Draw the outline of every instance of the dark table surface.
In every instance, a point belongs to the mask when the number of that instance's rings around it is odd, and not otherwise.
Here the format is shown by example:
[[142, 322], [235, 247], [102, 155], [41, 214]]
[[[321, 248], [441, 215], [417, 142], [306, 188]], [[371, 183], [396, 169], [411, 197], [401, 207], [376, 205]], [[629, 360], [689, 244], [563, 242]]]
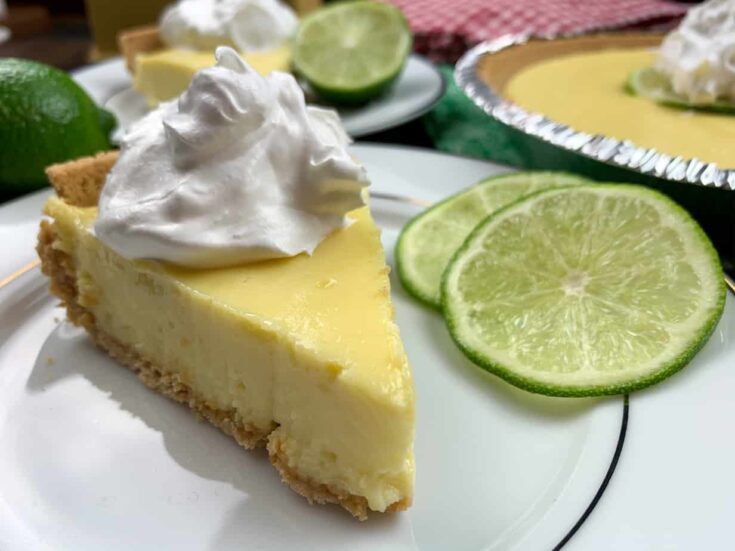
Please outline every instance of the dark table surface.
[[75, 18], [54, 20], [52, 31], [19, 38], [12, 38], [7, 42], [0, 44], [0, 57], [17, 57], [35, 60], [68, 71], [82, 66], [88, 63], [92, 43], [90, 33], [86, 23], [83, 19]]

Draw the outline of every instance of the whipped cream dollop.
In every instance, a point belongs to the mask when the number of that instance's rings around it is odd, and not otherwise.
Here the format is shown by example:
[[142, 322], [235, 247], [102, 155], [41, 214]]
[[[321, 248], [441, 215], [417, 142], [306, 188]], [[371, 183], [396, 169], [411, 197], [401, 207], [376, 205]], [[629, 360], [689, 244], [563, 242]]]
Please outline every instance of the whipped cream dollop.
[[214, 50], [217, 46], [224, 45], [232, 46], [242, 52], [252, 52], [268, 50], [278, 47], [295, 34], [298, 24], [298, 20], [294, 11], [279, 0], [181, 0], [165, 10], [160, 18], [159, 27], [162, 40], [169, 46], [205, 50]]
[[669, 76], [674, 91], [683, 96], [693, 103], [709, 103], [719, 100], [735, 102], [735, 0], [709, 0], [701, 5], [690, 9], [678, 28], [667, 35], [662, 44], [656, 66], [661, 71]]
[[190, 267], [218, 267], [312, 252], [329, 233], [350, 223], [346, 213], [365, 204], [362, 191], [369, 184], [364, 170], [345, 149], [349, 141], [334, 111], [305, 105], [303, 93], [292, 75], [274, 72], [264, 78], [242, 60], [234, 50], [222, 46], [216, 50], [217, 65], [196, 73], [189, 88], [175, 101], [165, 103], [132, 126], [122, 140], [120, 156], [109, 175], [100, 195], [98, 217], [94, 229], [97, 237], [124, 257], [158, 259]]

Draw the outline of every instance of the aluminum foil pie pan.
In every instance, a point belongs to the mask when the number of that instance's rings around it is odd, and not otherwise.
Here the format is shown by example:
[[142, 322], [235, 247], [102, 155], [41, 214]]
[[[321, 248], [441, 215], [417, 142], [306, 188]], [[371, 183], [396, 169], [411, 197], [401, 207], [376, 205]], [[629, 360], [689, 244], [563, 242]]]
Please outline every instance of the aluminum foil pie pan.
[[599, 180], [625, 181], [645, 184], [665, 193], [689, 210], [709, 235], [730, 270], [735, 269], [735, 168], [722, 167], [696, 159], [688, 159], [651, 148], [640, 147], [628, 140], [582, 132], [537, 113], [529, 112], [502, 96], [502, 87], [516, 72], [534, 61], [571, 53], [624, 47], [657, 47], [663, 35], [651, 33], [620, 33], [556, 37], [539, 37], [527, 35], [511, 35], [479, 44], [465, 53], [455, 67], [455, 78], [460, 89], [490, 117], [501, 123], [500, 127], [508, 133], [508, 140], [518, 150], [526, 168], [568, 170]]

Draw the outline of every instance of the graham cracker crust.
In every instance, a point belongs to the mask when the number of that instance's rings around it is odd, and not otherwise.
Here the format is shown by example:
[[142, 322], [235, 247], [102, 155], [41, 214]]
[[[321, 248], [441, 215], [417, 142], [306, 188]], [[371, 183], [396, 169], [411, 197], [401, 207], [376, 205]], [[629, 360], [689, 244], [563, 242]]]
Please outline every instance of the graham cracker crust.
[[126, 67], [131, 73], [135, 73], [136, 58], [139, 53], [145, 53], [154, 51], [163, 48], [164, 44], [160, 38], [158, 25], [147, 25], [126, 29], [119, 32], [117, 39], [119, 48], [122, 55], [126, 62]]
[[58, 196], [68, 204], [80, 207], [97, 206], [100, 193], [108, 174], [117, 160], [118, 156], [118, 151], [106, 151], [93, 156], [83, 157], [72, 161], [50, 165], [45, 170], [47, 176]]
[[[197, 416], [206, 420], [233, 438], [242, 446], [249, 449], [267, 446], [270, 460], [279, 473], [284, 483], [312, 503], [332, 503], [340, 505], [361, 521], [368, 518], [368, 505], [366, 497], [350, 494], [342, 489], [320, 483], [303, 476], [289, 465], [289, 461], [276, 434], [276, 424], [266, 431], [243, 422], [234, 410], [224, 410], [213, 408], [200, 396], [183, 382], [178, 375], [152, 363], [130, 348], [98, 328], [93, 314], [79, 303], [73, 257], [53, 246], [57, 239], [57, 233], [53, 223], [42, 220], [38, 238], [37, 251], [42, 262], [42, 272], [50, 278], [50, 291], [61, 299], [66, 308], [68, 319], [73, 323], [84, 328], [95, 344], [119, 363], [136, 373], [143, 383], [151, 389], [189, 407]], [[407, 509], [411, 504], [410, 498], [406, 498], [391, 505], [386, 512], [395, 512]], [[93, 184], [85, 188], [88, 194], [95, 197], [100, 193]], [[77, 198], [87, 205], [92, 198], [81, 191]], [[51, 181], [58, 189], [58, 182]]]
[[39, 234], [37, 249], [41, 262], [42, 272], [51, 279], [51, 292], [60, 298], [66, 307], [68, 319], [73, 323], [84, 328], [98, 347], [105, 351], [114, 359], [137, 374], [143, 383], [150, 388], [178, 402], [189, 406], [197, 416], [201, 417], [231, 436], [242, 446], [248, 449], [264, 447], [268, 436], [275, 426], [266, 431], [242, 422], [234, 410], [220, 410], [211, 407], [183, 382], [176, 373], [169, 372], [154, 365], [129, 347], [119, 342], [96, 326], [94, 315], [79, 304], [73, 260], [68, 254], [57, 249], [53, 245], [56, 240], [56, 232], [53, 224], [42, 220]]
[[[355, 517], [362, 521], [367, 520], [368, 505], [365, 497], [353, 495], [330, 485], [317, 483], [301, 476], [294, 470], [289, 467], [287, 457], [282, 450], [282, 445], [276, 438], [269, 438], [267, 448], [271, 462], [278, 471], [283, 481], [293, 490], [306, 498], [311, 504], [315, 503], [319, 504], [336, 503], [348, 511]], [[405, 498], [390, 505], [385, 512], [390, 513], [406, 510], [411, 504], [411, 499]]]

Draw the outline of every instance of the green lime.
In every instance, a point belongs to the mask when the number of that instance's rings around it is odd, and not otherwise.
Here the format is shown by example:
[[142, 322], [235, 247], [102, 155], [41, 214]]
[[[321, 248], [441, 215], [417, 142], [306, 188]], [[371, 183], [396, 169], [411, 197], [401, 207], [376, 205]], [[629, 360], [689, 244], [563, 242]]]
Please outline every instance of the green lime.
[[377, 96], [386, 90], [399, 75], [411, 49], [412, 37], [408, 24], [399, 8], [387, 4], [369, 1], [340, 2], [309, 14], [301, 23], [294, 43], [294, 68], [323, 99], [336, 103], [355, 104], [364, 102]]
[[64, 72], [42, 64], [26, 60], [8, 58], [0, 60], [0, 149], [0, 190], [7, 192], [23, 192], [47, 185], [44, 168], [51, 164], [95, 153], [111, 147], [108, 137], [114, 123], [112, 115], [98, 108], [83, 90]]
[[699, 225], [681, 208], [660, 193], [638, 186], [618, 184], [592, 184], [539, 192], [513, 204], [487, 218], [471, 234], [453, 258], [442, 280], [442, 305], [450, 333], [463, 352], [478, 365], [520, 387], [537, 393], [561, 396], [586, 396], [626, 393], [660, 381], [683, 367], [705, 343], [722, 313], [725, 299], [724, 277], [717, 254]]
[[523, 196], [544, 189], [586, 183], [586, 179], [559, 172], [519, 172], [486, 179], [423, 212], [404, 227], [398, 241], [396, 249], [396, 264], [398, 275], [405, 289], [414, 297], [430, 306], [440, 308], [440, 284], [442, 274], [452, 256], [479, 222], [495, 211], [517, 200]]
[[692, 109], [725, 113], [735, 113], [735, 103], [720, 101], [709, 103], [693, 103], [678, 94], [672, 89], [670, 80], [666, 75], [651, 67], [637, 70], [630, 74], [626, 83], [626, 88], [631, 94], [651, 99], [656, 102], [673, 107], [684, 109]]

